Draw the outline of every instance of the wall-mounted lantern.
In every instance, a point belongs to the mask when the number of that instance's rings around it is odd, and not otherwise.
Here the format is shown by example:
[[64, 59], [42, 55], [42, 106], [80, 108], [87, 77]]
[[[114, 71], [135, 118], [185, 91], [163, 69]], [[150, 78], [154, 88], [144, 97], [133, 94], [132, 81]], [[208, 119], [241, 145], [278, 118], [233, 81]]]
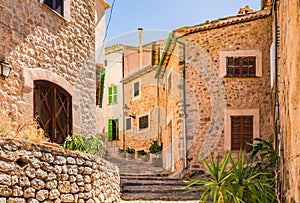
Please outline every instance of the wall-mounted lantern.
[[2, 77], [4, 79], [8, 78], [11, 71], [11, 67], [10, 64], [6, 63], [8, 62], [1, 61], [0, 64], [0, 77]]
[[133, 114], [135, 115], [130, 115], [129, 112], [130, 109], [127, 105], [126, 103], [123, 108], [124, 112], [124, 115], [127, 116], [128, 116], [134, 119], [136, 118], [135, 113]]

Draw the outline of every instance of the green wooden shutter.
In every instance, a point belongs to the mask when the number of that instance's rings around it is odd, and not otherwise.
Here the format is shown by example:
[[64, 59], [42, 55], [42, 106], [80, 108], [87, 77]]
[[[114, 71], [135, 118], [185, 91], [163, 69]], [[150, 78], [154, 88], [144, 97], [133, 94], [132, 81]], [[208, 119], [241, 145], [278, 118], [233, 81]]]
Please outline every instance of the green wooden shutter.
[[109, 119], [108, 122], [108, 141], [112, 141], [112, 124], [113, 120], [111, 119]]
[[105, 68], [102, 68], [101, 78], [100, 89], [100, 96], [99, 100], [100, 98], [99, 104], [100, 108], [102, 108], [103, 100], [104, 85], [105, 75]]
[[112, 102], [112, 94], [113, 90], [112, 92], [112, 87], [108, 87], [108, 103], [111, 104]]
[[112, 101], [113, 103], [117, 103], [117, 94], [118, 90], [117, 92], [117, 86], [115, 86], [114, 85], [113, 90], [112, 96], [113, 95]]

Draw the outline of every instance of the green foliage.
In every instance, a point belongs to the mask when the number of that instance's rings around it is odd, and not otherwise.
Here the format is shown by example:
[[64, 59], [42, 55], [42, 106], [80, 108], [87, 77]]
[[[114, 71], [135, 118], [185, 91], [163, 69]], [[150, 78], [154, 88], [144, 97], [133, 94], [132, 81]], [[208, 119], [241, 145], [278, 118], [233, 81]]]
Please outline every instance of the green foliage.
[[162, 150], [162, 145], [161, 147], [158, 143], [158, 141], [153, 141], [149, 149], [150, 153], [152, 154], [156, 154], [161, 152]]
[[[200, 202], [207, 202], [209, 201], [225, 203], [260, 203], [271, 202], [269, 203], [277, 202], [275, 188], [275, 169], [277, 157], [276, 153], [273, 148], [273, 139], [272, 136], [268, 142], [260, 139], [256, 139], [257, 143], [253, 145], [253, 149], [249, 151], [250, 155], [245, 154], [241, 151], [237, 160], [235, 162], [230, 152], [227, 152], [225, 157], [222, 162], [218, 156], [215, 161], [212, 154], [210, 157], [210, 163], [204, 159], [200, 159], [206, 169], [210, 177], [207, 179], [189, 181], [189, 184], [184, 188], [188, 188], [194, 185], [202, 186], [200, 187], [189, 191], [205, 189], [200, 199]], [[250, 162], [245, 161], [245, 156], [250, 157]], [[258, 154], [260, 158], [256, 158]]]
[[[257, 171], [270, 172], [270, 169], [275, 169], [276, 167], [277, 162], [279, 161], [279, 157], [276, 152], [273, 146], [274, 140], [274, 135], [271, 135], [268, 142], [262, 139], [258, 138], [254, 138], [255, 144], [252, 144], [252, 148], [248, 150], [248, 153], [250, 153], [250, 158], [255, 161], [255, 168]], [[275, 176], [275, 170], [272, 171], [272, 175], [274, 174]]]
[[139, 151], [138, 152], [138, 156], [147, 155], [147, 153], [143, 150]]
[[102, 156], [104, 151], [103, 148], [103, 142], [98, 135], [91, 136], [87, 137], [75, 134], [71, 136], [69, 136], [67, 137], [64, 143], [63, 147], [66, 149], [77, 151], [81, 151], [82, 152], [91, 154], [96, 155], [100, 157]]
[[135, 153], [135, 149], [128, 147], [127, 147], [125, 151], [126, 153], [130, 154], [134, 154]]

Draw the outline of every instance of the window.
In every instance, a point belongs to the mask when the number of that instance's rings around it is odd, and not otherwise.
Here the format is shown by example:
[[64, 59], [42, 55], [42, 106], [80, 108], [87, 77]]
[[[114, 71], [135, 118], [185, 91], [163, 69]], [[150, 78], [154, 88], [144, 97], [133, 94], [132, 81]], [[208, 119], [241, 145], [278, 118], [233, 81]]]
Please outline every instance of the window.
[[252, 143], [253, 141], [253, 116], [231, 116], [231, 148], [232, 150], [236, 150], [245, 149], [250, 147], [252, 147], [246, 143]]
[[117, 103], [117, 86], [110, 86], [108, 89], [108, 103], [111, 104]]
[[254, 56], [250, 56], [246, 57], [226, 57], [226, 76], [229, 77], [255, 77], [256, 75], [256, 57]]
[[62, 16], [64, 16], [64, 0], [44, 0], [44, 2], [42, 2], [53, 10], [58, 13]]
[[140, 117], [139, 120], [139, 129], [144, 129], [148, 128], [149, 124], [149, 118], [147, 114], [146, 116]]
[[237, 150], [239, 151], [241, 147], [243, 148], [247, 147], [246, 143], [250, 141], [251, 143], [254, 138], [259, 138], [260, 136], [260, 129], [259, 124], [260, 116], [259, 109], [228, 109], [226, 110], [225, 119], [224, 133], [225, 139], [225, 150]]
[[133, 90], [134, 88], [134, 92], [132, 93], [134, 93], [134, 97], [139, 96], [140, 92], [139, 94], [139, 82], [135, 82], [134, 85]]
[[241, 77], [245, 78], [250, 77], [262, 77], [262, 51], [257, 49], [252, 49], [254, 50], [244, 50], [224, 51], [220, 51], [220, 77], [236, 77], [240, 78]]
[[127, 118], [126, 121], [126, 130], [130, 130], [131, 128], [131, 118]]
[[118, 119], [109, 119], [108, 122], [108, 140], [110, 141], [115, 140], [119, 140], [119, 134]]
[[170, 72], [168, 76], [167, 83], [168, 84], [167, 87], [169, 91], [172, 87], [172, 72]]

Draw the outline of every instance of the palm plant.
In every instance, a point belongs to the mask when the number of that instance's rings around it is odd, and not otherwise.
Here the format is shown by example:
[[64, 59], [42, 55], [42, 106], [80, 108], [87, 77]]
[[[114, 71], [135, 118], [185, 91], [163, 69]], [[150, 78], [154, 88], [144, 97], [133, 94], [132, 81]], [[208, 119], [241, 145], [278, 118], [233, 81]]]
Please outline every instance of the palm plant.
[[[216, 203], [257, 203], [276, 202], [276, 196], [274, 184], [275, 176], [270, 176], [270, 172], [264, 171], [259, 171], [254, 167], [256, 163], [252, 160], [247, 164], [245, 160], [245, 154], [241, 151], [237, 160], [238, 161], [234, 161], [231, 155], [231, 152], [227, 152], [225, 157], [221, 163], [219, 156], [215, 161], [212, 154], [210, 157], [210, 166], [204, 158], [200, 159], [209, 174], [209, 179], [205, 179], [190, 181], [189, 184], [184, 188], [188, 188], [194, 185], [198, 185], [199, 187], [189, 191], [200, 190], [204, 187], [205, 189], [200, 199], [200, 202], [205, 202], [212, 201]], [[274, 170], [270, 168], [271, 171]]]

